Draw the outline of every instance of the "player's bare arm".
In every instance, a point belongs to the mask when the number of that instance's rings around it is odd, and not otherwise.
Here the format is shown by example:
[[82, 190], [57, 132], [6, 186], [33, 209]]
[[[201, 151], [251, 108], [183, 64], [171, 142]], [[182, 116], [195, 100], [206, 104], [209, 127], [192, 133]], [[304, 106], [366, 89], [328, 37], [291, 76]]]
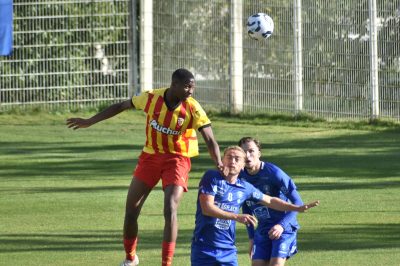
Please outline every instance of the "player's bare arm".
[[319, 201], [315, 201], [305, 205], [300, 205], [302, 206], [292, 204], [275, 197], [271, 197], [267, 195], [264, 195], [262, 201], [261, 199], [260, 203], [269, 207], [276, 210], [283, 211], [291, 211], [304, 212], [309, 209], [315, 207], [319, 205]]
[[[268, 235], [271, 240], [278, 239], [279, 239], [284, 231], [284, 229], [282, 225], [278, 223], [279, 224], [274, 225], [268, 232]], [[302, 205], [303, 203], [300, 196], [296, 190], [292, 190], [288, 195], [288, 197], [291, 203], [298, 205]], [[290, 215], [288, 214], [292, 212], [286, 212], [285, 216], [284, 217]]]
[[134, 106], [130, 98], [129, 100], [123, 101], [112, 105], [88, 119], [80, 118], [71, 118], [67, 119], [67, 124], [68, 128], [72, 128], [75, 130], [81, 128], [86, 128], [101, 121], [108, 119], [128, 109], [130, 109], [134, 108]]
[[199, 200], [201, 208], [203, 215], [209, 216], [221, 219], [230, 220], [234, 220], [243, 224], [256, 226], [257, 222], [257, 220], [254, 216], [247, 214], [237, 214], [221, 210], [221, 209], [217, 207], [214, 203], [214, 196], [209, 195], [205, 194], [200, 194], [199, 196]]
[[219, 169], [222, 173], [224, 168], [223, 164], [221, 160], [220, 149], [218, 143], [217, 143], [213, 134], [212, 127], [210, 126], [205, 126], [199, 130], [207, 146], [209, 152], [218, 169]]

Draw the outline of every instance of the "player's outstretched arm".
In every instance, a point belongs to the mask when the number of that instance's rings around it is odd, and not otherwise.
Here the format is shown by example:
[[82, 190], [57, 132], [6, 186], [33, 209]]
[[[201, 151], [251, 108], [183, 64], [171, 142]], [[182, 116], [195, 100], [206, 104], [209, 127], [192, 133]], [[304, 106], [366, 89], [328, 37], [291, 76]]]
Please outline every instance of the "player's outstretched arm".
[[320, 201], [318, 200], [316, 201], [314, 201], [310, 203], [300, 206], [300, 208], [299, 212], [304, 212], [311, 208], [318, 206], [319, 206]]
[[125, 101], [114, 104], [108, 107], [104, 110], [100, 112], [88, 119], [80, 118], [69, 118], [66, 123], [68, 127], [68, 128], [72, 128], [75, 130], [81, 128], [85, 128], [89, 127], [94, 124], [112, 117], [120, 113], [125, 110], [134, 108], [134, 107], [131, 100], [130, 99]]
[[315, 207], [319, 205], [319, 201], [315, 201], [305, 205], [300, 205], [302, 206], [292, 204], [275, 197], [271, 197], [267, 195], [264, 195], [262, 201], [261, 199], [260, 203], [274, 209], [281, 211], [289, 211], [304, 212], [309, 209]]

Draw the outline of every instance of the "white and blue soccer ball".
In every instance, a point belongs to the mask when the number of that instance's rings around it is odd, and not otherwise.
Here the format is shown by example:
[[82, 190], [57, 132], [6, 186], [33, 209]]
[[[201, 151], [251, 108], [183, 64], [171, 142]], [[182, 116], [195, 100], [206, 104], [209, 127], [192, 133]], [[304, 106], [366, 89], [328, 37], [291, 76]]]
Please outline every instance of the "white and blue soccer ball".
[[247, 26], [248, 34], [252, 39], [259, 40], [265, 40], [271, 36], [274, 30], [274, 23], [271, 17], [268, 15], [264, 13], [258, 13], [253, 15], [252, 15], [248, 18], [247, 22]]

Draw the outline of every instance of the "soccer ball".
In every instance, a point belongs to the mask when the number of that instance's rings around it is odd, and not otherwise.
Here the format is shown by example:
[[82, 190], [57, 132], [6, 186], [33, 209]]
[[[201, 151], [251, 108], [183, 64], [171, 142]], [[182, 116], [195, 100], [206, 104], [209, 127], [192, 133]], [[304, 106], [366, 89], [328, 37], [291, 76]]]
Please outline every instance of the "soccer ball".
[[274, 28], [274, 23], [271, 17], [264, 13], [258, 13], [249, 17], [247, 23], [247, 28], [249, 36], [253, 39], [258, 40], [264, 40], [271, 36], [273, 32]]

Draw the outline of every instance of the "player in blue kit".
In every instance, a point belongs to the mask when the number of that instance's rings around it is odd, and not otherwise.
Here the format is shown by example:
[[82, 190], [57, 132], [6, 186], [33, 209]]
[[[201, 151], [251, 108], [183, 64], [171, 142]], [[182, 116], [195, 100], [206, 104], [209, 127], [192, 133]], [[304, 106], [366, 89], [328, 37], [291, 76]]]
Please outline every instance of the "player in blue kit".
[[238, 146], [230, 146], [224, 151], [223, 162], [226, 176], [222, 175], [220, 171], [214, 170], [210, 170], [205, 173], [199, 185], [195, 227], [192, 243], [191, 258], [191, 266], [234, 266], [238, 265], [235, 243], [235, 222], [239, 222], [250, 226], [255, 226], [257, 222], [256, 218], [252, 215], [248, 214], [239, 214], [239, 210], [246, 200], [251, 200], [275, 209], [283, 211], [292, 211], [303, 212], [308, 209], [318, 205], [318, 201], [305, 205], [300, 206], [289, 203], [277, 198], [271, 197], [262, 193], [252, 185], [244, 180], [238, 179], [238, 177], [245, 164], [246, 153]]
[[[296, 218], [297, 212], [284, 212], [271, 209], [263, 205], [251, 201], [247, 201], [243, 206], [243, 213], [256, 215], [258, 221], [258, 225], [256, 229], [251, 225], [247, 228], [249, 236], [249, 251], [252, 261], [252, 266], [283, 266], [288, 258], [297, 253], [297, 232], [299, 225]], [[245, 137], [240, 140], [238, 145], [246, 152], [246, 163], [245, 168], [240, 177], [253, 185], [264, 193], [272, 197], [277, 197], [285, 201], [298, 205], [302, 205], [303, 203], [294, 183], [288, 175], [278, 167], [272, 163], [260, 161], [261, 153], [261, 145], [258, 140], [250, 137]]]

